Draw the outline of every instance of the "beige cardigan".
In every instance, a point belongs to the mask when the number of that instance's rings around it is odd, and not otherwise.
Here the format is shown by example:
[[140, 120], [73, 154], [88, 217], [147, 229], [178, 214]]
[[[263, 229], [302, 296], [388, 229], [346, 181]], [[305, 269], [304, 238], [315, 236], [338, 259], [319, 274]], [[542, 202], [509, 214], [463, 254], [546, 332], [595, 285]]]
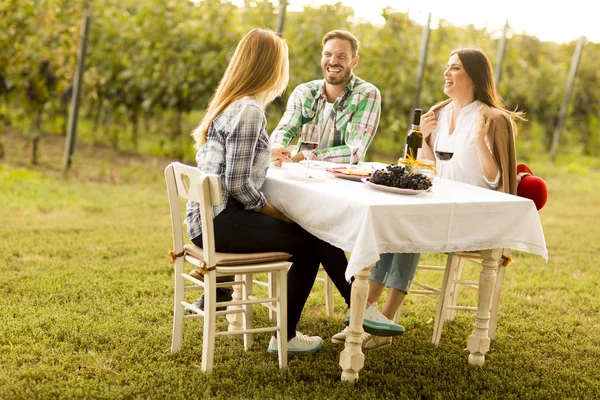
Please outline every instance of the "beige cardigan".
[[[491, 118], [494, 124], [490, 124], [490, 128], [487, 134], [488, 143], [492, 143], [493, 157], [500, 171], [500, 177], [498, 190], [507, 193], [517, 195], [516, 155], [515, 138], [517, 130], [510, 115], [503, 110], [483, 104], [483, 114], [485, 119]], [[450, 103], [453, 100], [449, 99], [433, 106], [430, 110], [435, 112], [437, 117], [440, 109]], [[434, 132], [427, 138], [427, 142], [433, 150], [432, 146], [435, 141]]]

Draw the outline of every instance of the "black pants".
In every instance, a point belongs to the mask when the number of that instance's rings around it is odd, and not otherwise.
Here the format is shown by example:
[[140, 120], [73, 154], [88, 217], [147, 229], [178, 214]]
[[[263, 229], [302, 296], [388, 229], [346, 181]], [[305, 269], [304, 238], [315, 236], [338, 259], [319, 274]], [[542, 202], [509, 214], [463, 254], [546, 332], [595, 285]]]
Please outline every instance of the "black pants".
[[[343, 251], [315, 237], [295, 223], [289, 224], [258, 212], [246, 210], [237, 200], [230, 199], [225, 210], [220, 213], [214, 220], [215, 251], [219, 252], [236, 253], [247, 253], [281, 251], [292, 254], [292, 265], [288, 272], [288, 340], [295, 337], [296, 327], [317, 275], [320, 263], [322, 265], [344, 298], [348, 306], [350, 305], [351, 284], [347, 282], [344, 276], [347, 264], [347, 260]], [[202, 236], [192, 239], [195, 245], [202, 247]]]

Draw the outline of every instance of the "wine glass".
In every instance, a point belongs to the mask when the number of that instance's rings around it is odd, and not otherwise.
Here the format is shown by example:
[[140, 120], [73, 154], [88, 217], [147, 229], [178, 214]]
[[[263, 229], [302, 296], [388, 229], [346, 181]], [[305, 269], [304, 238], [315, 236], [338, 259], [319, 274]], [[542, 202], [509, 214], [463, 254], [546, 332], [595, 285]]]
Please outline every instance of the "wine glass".
[[306, 162], [305, 178], [312, 178], [309, 173], [309, 166], [310, 160], [314, 152], [319, 146], [320, 126], [315, 122], [303, 125], [300, 141], [300, 150], [302, 153]]
[[[346, 144], [350, 150], [350, 164], [355, 164], [353, 161], [354, 160], [354, 156], [360, 146], [361, 146], [363, 138], [363, 133], [360, 128], [360, 124], [357, 122], [349, 121], [346, 126], [346, 130], [344, 138]], [[356, 160], [356, 165], [360, 160], [357, 154]]]
[[449, 144], [448, 142], [441, 144], [439, 142], [439, 136], [435, 144], [435, 148], [434, 152], [437, 160], [439, 160], [440, 170], [440, 180], [444, 179], [443, 178], [443, 173], [444, 165], [452, 159], [454, 152], [453, 143]]

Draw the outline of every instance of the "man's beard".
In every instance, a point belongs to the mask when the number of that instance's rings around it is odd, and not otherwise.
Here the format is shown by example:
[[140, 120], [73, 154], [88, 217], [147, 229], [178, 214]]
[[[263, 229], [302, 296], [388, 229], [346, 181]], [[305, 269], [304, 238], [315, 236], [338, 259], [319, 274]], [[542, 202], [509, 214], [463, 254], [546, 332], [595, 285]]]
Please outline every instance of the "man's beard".
[[351, 75], [352, 71], [348, 69], [341, 67], [336, 67], [342, 69], [341, 73], [335, 76], [330, 76], [326, 68], [335, 68], [332, 66], [327, 67], [322, 67], [322, 73], [327, 83], [333, 85], [337, 85], [342, 84], [348, 81]]

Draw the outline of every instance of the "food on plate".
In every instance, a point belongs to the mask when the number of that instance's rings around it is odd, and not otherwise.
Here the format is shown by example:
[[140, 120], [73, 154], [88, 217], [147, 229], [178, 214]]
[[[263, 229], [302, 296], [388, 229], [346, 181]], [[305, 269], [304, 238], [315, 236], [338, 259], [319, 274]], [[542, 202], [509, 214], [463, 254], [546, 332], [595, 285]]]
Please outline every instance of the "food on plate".
[[341, 167], [337, 168], [327, 168], [326, 171], [341, 174], [351, 175], [358, 176], [367, 177], [371, 175], [371, 172], [364, 169], [358, 168], [344, 167]]
[[370, 179], [371, 183], [404, 189], [421, 190], [428, 190], [432, 185], [432, 179], [429, 177], [421, 173], [411, 173], [406, 167], [392, 164], [383, 169], [379, 169], [373, 172]]

